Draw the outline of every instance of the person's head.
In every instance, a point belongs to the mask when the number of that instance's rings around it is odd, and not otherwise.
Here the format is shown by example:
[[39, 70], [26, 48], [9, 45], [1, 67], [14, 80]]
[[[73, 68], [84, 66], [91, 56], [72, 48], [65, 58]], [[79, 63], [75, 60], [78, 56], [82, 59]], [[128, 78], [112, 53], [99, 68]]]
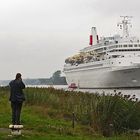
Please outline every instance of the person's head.
[[15, 80], [16, 78], [16, 80], [21, 79], [21, 76], [23, 76], [19, 73], [17, 73], [16, 76]]

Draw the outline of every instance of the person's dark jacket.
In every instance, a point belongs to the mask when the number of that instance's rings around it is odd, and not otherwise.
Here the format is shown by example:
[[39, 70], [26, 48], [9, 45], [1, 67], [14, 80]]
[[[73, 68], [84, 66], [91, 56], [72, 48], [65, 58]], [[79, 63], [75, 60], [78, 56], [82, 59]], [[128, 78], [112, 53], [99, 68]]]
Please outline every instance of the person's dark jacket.
[[9, 100], [12, 102], [22, 102], [26, 99], [25, 98], [24, 94], [22, 90], [23, 89], [25, 88], [25, 84], [21, 81], [23, 80], [13, 80], [9, 83], [10, 89], [10, 96]]

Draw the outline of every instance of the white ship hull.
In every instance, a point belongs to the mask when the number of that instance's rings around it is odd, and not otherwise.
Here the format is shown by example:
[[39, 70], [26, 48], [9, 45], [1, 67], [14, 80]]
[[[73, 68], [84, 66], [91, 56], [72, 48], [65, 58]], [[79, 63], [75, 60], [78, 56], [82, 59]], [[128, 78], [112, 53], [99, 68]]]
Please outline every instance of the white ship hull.
[[80, 88], [131, 88], [140, 87], [140, 68], [136, 68], [134, 67], [128, 68], [114, 69], [107, 67], [109, 68], [94, 69], [83, 70], [81, 71], [79, 70], [71, 72], [69, 71], [65, 72], [68, 85], [72, 84], [70, 83], [74, 83]]

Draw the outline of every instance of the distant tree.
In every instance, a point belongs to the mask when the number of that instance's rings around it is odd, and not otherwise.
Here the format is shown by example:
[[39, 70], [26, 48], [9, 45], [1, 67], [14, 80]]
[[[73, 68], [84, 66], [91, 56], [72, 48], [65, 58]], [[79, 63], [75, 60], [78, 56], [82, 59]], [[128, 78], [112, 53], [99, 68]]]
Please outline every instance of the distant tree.
[[54, 72], [52, 78], [55, 79], [62, 77], [61, 76], [61, 71], [60, 70], [56, 70], [58, 71]]
[[65, 77], [61, 77], [61, 72], [62, 71], [58, 70], [57, 71], [53, 73], [52, 77], [50, 78], [53, 84], [59, 85], [63, 85], [67, 84], [66, 81]]

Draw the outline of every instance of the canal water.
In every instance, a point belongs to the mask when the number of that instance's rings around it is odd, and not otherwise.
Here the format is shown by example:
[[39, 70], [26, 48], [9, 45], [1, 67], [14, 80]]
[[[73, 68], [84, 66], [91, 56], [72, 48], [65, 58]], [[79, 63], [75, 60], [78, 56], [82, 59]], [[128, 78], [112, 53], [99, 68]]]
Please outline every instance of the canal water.
[[[75, 91], [79, 91], [92, 93], [96, 93], [97, 92], [101, 94], [103, 93], [107, 94], [111, 94], [114, 93], [112, 94], [120, 92], [125, 95], [132, 95], [130, 96], [136, 95], [136, 97], [140, 99], [140, 88], [138, 89], [139, 88], [135, 89], [75, 89], [74, 90]], [[72, 90], [74, 89], [71, 89], [69, 89], [67, 85], [32, 85], [34, 86], [28, 85], [28, 87], [41, 87], [39, 88], [44, 87], [53, 87], [57, 89]]]
[[85, 92], [93, 93], [97, 92], [101, 94], [103, 93], [108, 94], [112, 94], [113, 93], [114, 94], [120, 92], [124, 95], [131, 95], [131, 96], [135, 95], [137, 99], [138, 97], [140, 100], [140, 89], [77, 89], [77, 90]]

